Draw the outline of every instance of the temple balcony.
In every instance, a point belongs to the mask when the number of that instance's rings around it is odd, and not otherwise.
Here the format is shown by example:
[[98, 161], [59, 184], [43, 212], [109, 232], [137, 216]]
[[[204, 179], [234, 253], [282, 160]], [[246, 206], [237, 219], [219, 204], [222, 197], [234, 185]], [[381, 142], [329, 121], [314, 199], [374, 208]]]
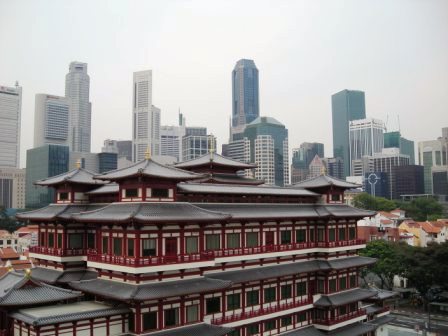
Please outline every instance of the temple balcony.
[[312, 320], [316, 328], [325, 330], [330, 331], [344, 326], [350, 324], [361, 321], [367, 318], [367, 313], [366, 309], [360, 309], [340, 316], [328, 318], [319, 318], [317, 317]]
[[364, 248], [366, 244], [366, 240], [362, 239], [354, 239], [352, 240], [342, 240], [338, 241], [320, 242], [317, 243], [317, 247], [330, 248], [343, 247], [347, 247], [359, 245], [364, 245], [360, 247], [357, 248]]
[[47, 260], [63, 262], [76, 261], [85, 261], [87, 254], [87, 249], [71, 249], [53, 248], [38, 246], [34, 246], [30, 248], [30, 257]]
[[298, 298], [292, 302], [283, 303], [266, 307], [261, 307], [255, 310], [250, 310], [225, 316], [215, 317], [211, 319], [210, 323], [216, 325], [220, 325], [228, 327], [233, 327], [264, 320], [291, 313], [307, 310], [313, 307], [313, 302], [312, 297], [310, 297], [301, 300]]

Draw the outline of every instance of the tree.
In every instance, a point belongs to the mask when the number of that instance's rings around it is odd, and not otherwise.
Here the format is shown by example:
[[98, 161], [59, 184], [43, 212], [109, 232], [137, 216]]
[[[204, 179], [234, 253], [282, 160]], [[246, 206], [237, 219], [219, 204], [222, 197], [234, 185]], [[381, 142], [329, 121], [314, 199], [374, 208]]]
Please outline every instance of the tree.
[[400, 209], [406, 211], [406, 216], [411, 218], [417, 221], [421, 221], [432, 220], [443, 217], [443, 206], [434, 198], [431, 197], [427, 198], [420, 198], [414, 199], [410, 202], [403, 202], [399, 204]]
[[7, 214], [6, 209], [2, 206], [0, 206], [0, 229], [2, 230], [6, 230], [11, 233], [17, 230], [20, 226], [21, 225], [14, 220]]
[[374, 197], [369, 194], [364, 192], [354, 197], [353, 202], [355, 207], [368, 210], [379, 211], [390, 211], [396, 208], [397, 206], [395, 202], [382, 197]]

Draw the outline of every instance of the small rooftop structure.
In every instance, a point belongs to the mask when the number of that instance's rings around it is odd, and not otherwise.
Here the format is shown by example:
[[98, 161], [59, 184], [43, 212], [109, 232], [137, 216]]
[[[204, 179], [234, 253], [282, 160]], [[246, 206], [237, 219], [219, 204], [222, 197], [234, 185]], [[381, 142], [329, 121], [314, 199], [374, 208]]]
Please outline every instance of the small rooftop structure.
[[304, 188], [311, 190], [319, 188], [330, 187], [332, 186], [344, 189], [360, 188], [361, 185], [356, 184], [339, 179], [326, 175], [321, 175], [316, 177], [299, 182], [291, 186], [293, 188], [299, 187]]
[[70, 183], [75, 184], [79, 184], [92, 185], [103, 184], [105, 182], [93, 179], [94, 173], [82, 168], [76, 168], [71, 171], [54, 176], [44, 179], [36, 181], [34, 184], [41, 186], [56, 186], [62, 184]]
[[218, 166], [232, 168], [232, 169], [241, 170], [247, 169], [256, 168], [256, 164], [251, 164], [240, 162], [240, 161], [225, 157], [216, 153], [210, 153], [210, 152], [200, 157], [187, 161], [181, 162], [175, 165], [175, 167], [189, 170], [193, 170], [203, 166], [206, 167]]

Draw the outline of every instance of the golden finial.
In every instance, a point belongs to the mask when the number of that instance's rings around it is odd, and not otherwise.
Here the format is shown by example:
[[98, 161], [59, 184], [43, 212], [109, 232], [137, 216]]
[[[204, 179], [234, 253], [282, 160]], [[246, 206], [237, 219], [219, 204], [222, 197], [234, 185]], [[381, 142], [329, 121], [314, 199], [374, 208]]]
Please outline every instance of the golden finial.
[[150, 151], [150, 147], [149, 144], [145, 153], [145, 160], [149, 160], [151, 157]]
[[31, 269], [26, 269], [25, 272], [25, 277], [28, 279], [32, 278], [31, 277]]
[[80, 169], [81, 167], [81, 159], [78, 159], [76, 163], [76, 169]]

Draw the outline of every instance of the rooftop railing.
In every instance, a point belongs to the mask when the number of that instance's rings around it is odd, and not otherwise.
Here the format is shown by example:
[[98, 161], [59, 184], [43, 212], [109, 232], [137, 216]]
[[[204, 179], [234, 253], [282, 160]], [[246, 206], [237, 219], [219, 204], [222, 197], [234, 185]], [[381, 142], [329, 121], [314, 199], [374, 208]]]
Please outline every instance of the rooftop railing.
[[30, 247], [29, 251], [32, 253], [43, 254], [53, 256], [65, 257], [70, 256], [83, 256], [87, 255], [87, 250], [85, 249], [70, 249], [54, 248], [38, 246], [32, 246], [34, 247]]
[[366, 309], [359, 309], [359, 310], [345, 314], [344, 315], [332, 318], [327, 318], [323, 319], [319, 318], [314, 318], [313, 321], [316, 324], [328, 325], [327, 326], [336, 324], [350, 320], [367, 314], [367, 313]]

